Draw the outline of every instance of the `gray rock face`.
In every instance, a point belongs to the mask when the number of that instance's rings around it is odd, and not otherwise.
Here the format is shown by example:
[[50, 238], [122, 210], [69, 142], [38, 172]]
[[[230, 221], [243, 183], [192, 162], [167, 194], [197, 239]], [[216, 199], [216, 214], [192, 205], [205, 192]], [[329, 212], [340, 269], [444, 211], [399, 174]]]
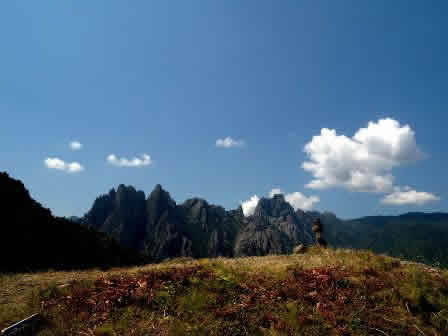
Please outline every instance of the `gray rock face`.
[[189, 199], [181, 205], [177, 205], [167, 192], [157, 184], [145, 202], [144, 193], [133, 188], [120, 185], [117, 190], [113, 189], [107, 194], [97, 198], [89, 212], [83, 217], [82, 222], [98, 230], [105, 232], [114, 237], [122, 244], [136, 249], [154, 260], [161, 260], [168, 257], [189, 256], [195, 257], [220, 256], [232, 256], [235, 238], [239, 228], [241, 218], [243, 218], [241, 210], [227, 211], [222, 207], [208, 204], [205, 200], [197, 198]]
[[186, 231], [190, 233], [193, 244], [193, 255], [200, 257], [233, 256], [233, 246], [235, 238], [240, 226], [237, 215], [227, 211], [223, 207], [208, 204], [204, 199], [194, 198], [184, 202], [181, 207], [183, 215]]
[[[114, 188], [107, 194], [97, 198], [91, 209], [81, 221], [96, 229], [109, 233], [127, 247], [132, 247], [145, 254], [153, 260], [161, 260], [168, 257], [189, 256], [193, 257], [242, 256], [291, 253], [293, 247], [302, 244], [307, 245], [316, 243], [311, 228], [313, 219], [322, 215], [318, 213], [304, 212], [300, 210], [295, 211], [282, 195], [276, 195], [271, 199], [261, 198], [252, 216], [244, 217], [241, 206], [235, 210], [226, 211], [223, 207], [209, 204], [206, 200], [198, 198], [189, 199], [179, 206], [160, 185], [156, 185], [146, 200], [143, 192], [137, 191], [132, 187], [120, 185], [115, 192]], [[327, 217], [334, 221], [328, 214]]]
[[154, 189], [149, 196], [146, 203], [147, 223], [147, 231], [151, 231], [156, 225], [160, 219], [164, 215], [168, 215], [168, 213], [172, 213], [175, 211], [176, 205], [175, 201], [171, 199], [169, 193], [163, 190], [160, 184], [157, 184]]
[[254, 216], [280, 217], [285, 216], [289, 214], [294, 214], [294, 210], [289, 203], [286, 202], [283, 195], [278, 194], [273, 196], [273, 198], [269, 199], [265, 198], [261, 198], [254, 212]]
[[97, 230], [101, 230], [104, 223], [107, 218], [113, 211], [115, 207], [115, 198], [116, 194], [115, 189], [111, 189], [108, 194], [102, 195], [95, 200], [93, 205], [89, 212], [83, 217], [82, 221], [93, 228]]
[[267, 218], [263, 216], [254, 216], [247, 226], [244, 227], [238, 235], [235, 243], [234, 252], [235, 256], [257, 256], [269, 254], [286, 254], [291, 248], [291, 241], [284, 232], [280, 231], [276, 226], [271, 224]]
[[288, 202], [287, 203], [282, 195], [275, 195], [272, 199], [262, 198], [258, 204], [253, 215], [247, 218], [248, 223], [238, 235], [234, 249], [235, 255], [257, 255], [270, 254], [291, 253], [292, 247], [300, 244], [304, 244], [308, 245], [314, 242], [311, 230], [312, 217], [306, 213], [301, 211], [297, 214]]
[[107, 194], [97, 198], [91, 210], [86, 215], [83, 220], [95, 229], [106, 232], [117, 240], [124, 246], [139, 249], [141, 237], [144, 232], [145, 220], [145, 196], [143, 192], [137, 191], [131, 186], [127, 187], [121, 184], [116, 191], [113, 189]]
[[182, 217], [180, 212], [174, 201], [170, 196], [160, 185], [156, 185], [154, 189], [149, 196], [146, 202], [146, 215], [147, 221], [143, 247], [143, 252], [152, 258], [158, 260], [168, 257], [187, 256], [192, 256], [191, 249], [191, 243], [189, 237], [184, 234]]

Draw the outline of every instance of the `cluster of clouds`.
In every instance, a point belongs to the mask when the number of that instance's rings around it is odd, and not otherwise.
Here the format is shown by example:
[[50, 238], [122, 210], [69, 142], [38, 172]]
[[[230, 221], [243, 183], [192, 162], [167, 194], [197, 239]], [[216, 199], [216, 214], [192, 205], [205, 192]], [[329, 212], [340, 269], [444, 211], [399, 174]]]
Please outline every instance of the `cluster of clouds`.
[[[320, 201], [319, 197], [313, 196], [308, 197], [299, 192], [286, 193], [282, 192], [280, 188], [273, 188], [268, 194], [271, 199], [274, 195], [281, 194], [284, 196], [286, 202], [288, 202], [295, 210], [299, 209], [306, 210], [311, 210], [314, 204]], [[258, 195], [254, 195], [244, 202], [240, 202], [243, 212], [244, 216], [249, 216], [253, 214], [257, 206], [260, 199]]]
[[415, 204], [420, 205], [440, 199], [435, 195], [427, 192], [417, 191], [407, 186], [405, 187], [395, 186], [392, 169], [421, 159], [425, 156], [416, 144], [415, 133], [409, 125], [402, 126], [398, 121], [388, 118], [381, 119], [377, 122], [369, 122], [367, 128], [361, 128], [351, 137], [337, 134], [335, 130], [323, 128], [320, 134], [313, 137], [311, 141], [305, 145], [304, 150], [309, 159], [301, 165], [303, 169], [312, 174], [313, 179], [305, 186], [312, 189], [326, 189], [332, 187], [339, 187], [358, 192], [372, 192], [388, 194], [380, 202], [393, 205]]
[[[119, 157], [112, 153], [106, 157], [106, 162], [113, 166], [120, 167], [139, 167], [150, 166], [153, 162], [149, 154], [144, 153], [139, 157], [128, 158], [124, 157]], [[67, 162], [60, 158], [54, 157], [47, 157], [44, 161], [45, 166], [50, 169], [54, 169], [64, 171], [68, 173], [78, 173], [84, 171], [85, 167], [79, 162]], [[246, 143], [242, 140], [237, 140], [229, 136], [227, 137], [217, 139], [215, 143], [216, 147], [226, 148], [243, 147]], [[73, 151], [79, 151], [83, 148], [83, 144], [76, 140], [69, 142], [69, 148]]]
[[[45, 166], [50, 169], [54, 169], [63, 171], [72, 174], [81, 172], [85, 170], [84, 166], [78, 162], [67, 162], [59, 158], [55, 157], [49, 157], [44, 160]], [[73, 141], [69, 143], [70, 149], [74, 151], [82, 150], [83, 145], [78, 141]]]
[[76, 162], [74, 162], [68, 163], [58, 158], [53, 158], [49, 157], [44, 160], [45, 165], [50, 169], [54, 169], [64, 171], [68, 173], [78, 173], [84, 170], [85, 169], [80, 163]]
[[[416, 143], [415, 133], [409, 125], [401, 125], [397, 120], [386, 118], [373, 122], [369, 122], [367, 126], [356, 131], [353, 136], [340, 135], [333, 129], [324, 128], [305, 145], [304, 149], [307, 159], [302, 165], [303, 169], [311, 174], [313, 178], [305, 187], [315, 190], [323, 190], [336, 187], [345, 189], [355, 192], [368, 192], [383, 195], [380, 200], [382, 204], [399, 206], [404, 205], [421, 205], [440, 200], [438, 196], [429, 192], [416, 190], [411, 187], [395, 185], [393, 172], [395, 168], [423, 159], [425, 155]], [[277, 194], [283, 194], [286, 200], [295, 209], [309, 210], [320, 201], [319, 197], [313, 196], [308, 197], [299, 192], [283, 193], [280, 189], [276, 188], [269, 193], [269, 198]], [[258, 195], [254, 195], [247, 200], [240, 203], [245, 216], [253, 214], [260, 199]]]
[[[139, 167], [148, 166], [152, 164], [152, 159], [148, 154], [144, 153], [139, 157], [135, 157], [131, 159], [128, 159], [124, 157], [118, 158], [115, 154], [111, 154], [107, 156], [106, 161], [110, 164], [114, 166], [121, 167]], [[55, 157], [49, 157], [44, 160], [45, 166], [50, 169], [54, 169], [63, 171], [69, 173], [79, 173], [85, 170], [84, 166], [78, 162], [67, 162], [59, 158]], [[71, 141], [69, 144], [69, 148], [74, 151], [78, 151], [82, 149], [83, 145], [78, 141]]]
[[[120, 167], [139, 167], [150, 166], [153, 162], [149, 154], [144, 153], [139, 157], [128, 158], [124, 157], [119, 157], [112, 153], [106, 157], [106, 162], [113, 166]], [[50, 169], [54, 169], [64, 171], [68, 173], [78, 173], [84, 171], [85, 167], [79, 162], [67, 162], [60, 158], [54, 157], [49, 157], [44, 160], [45, 166]], [[227, 137], [217, 139], [215, 143], [216, 147], [226, 148], [243, 147], [246, 143], [242, 140], [237, 140], [229, 136]], [[73, 151], [79, 151], [83, 148], [83, 144], [76, 140], [69, 142], [69, 148]]]
[[[408, 186], [397, 186], [394, 182], [393, 169], [409, 163], [417, 161], [425, 157], [416, 142], [415, 133], [409, 125], [402, 125], [394, 119], [388, 118], [369, 122], [367, 126], [356, 131], [353, 136], [338, 134], [335, 129], [322, 128], [319, 134], [313, 137], [303, 148], [308, 160], [302, 163], [302, 168], [311, 174], [313, 178], [305, 187], [316, 190], [324, 190], [330, 188], [337, 187], [356, 192], [369, 192], [383, 194], [381, 203], [389, 205], [421, 205], [441, 199], [433, 193], [422, 191], [418, 191]], [[270, 191], [269, 196], [277, 194], [283, 194], [286, 200], [295, 209], [310, 210], [314, 204], [320, 201], [319, 197], [313, 196], [308, 197], [299, 192], [283, 193], [280, 189], [276, 188]], [[140, 157], [126, 158], [111, 154], [107, 156], [106, 162], [117, 167], [141, 167], [153, 165], [152, 158], [144, 152]], [[48, 157], [43, 161], [48, 168], [60, 170], [70, 173], [79, 173], [86, 169], [78, 162], [68, 162], [56, 157]], [[224, 138], [218, 138], [215, 143], [216, 147], [228, 149], [245, 146], [245, 141], [228, 136]], [[254, 195], [247, 200], [241, 203], [245, 215], [252, 215], [259, 201], [258, 195]], [[79, 151], [84, 147], [79, 141], [73, 141], [69, 143], [70, 150]]]

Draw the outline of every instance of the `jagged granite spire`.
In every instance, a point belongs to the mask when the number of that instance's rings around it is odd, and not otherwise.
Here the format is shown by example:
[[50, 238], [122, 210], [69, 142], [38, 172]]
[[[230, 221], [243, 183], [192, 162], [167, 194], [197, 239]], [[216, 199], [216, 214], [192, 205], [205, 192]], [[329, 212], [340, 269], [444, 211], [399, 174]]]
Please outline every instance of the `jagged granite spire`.
[[264, 216], [275, 217], [286, 216], [294, 213], [294, 210], [291, 205], [287, 202], [282, 194], [277, 194], [270, 198], [262, 198], [260, 199], [254, 212], [254, 216]]
[[159, 220], [162, 214], [171, 209], [175, 209], [176, 205], [175, 201], [171, 198], [169, 193], [163, 189], [161, 185], [157, 184], [152, 191], [149, 196], [146, 202], [147, 222], [147, 229], [150, 230]]
[[83, 219], [88, 225], [96, 229], [107, 233], [119, 241], [124, 246], [138, 249], [141, 246], [145, 230], [146, 215], [145, 208], [145, 195], [143, 191], [138, 191], [133, 187], [120, 184], [117, 189], [111, 189], [108, 194], [102, 195], [96, 199], [92, 207]]
[[[261, 198], [252, 216], [244, 217], [241, 205], [238, 209], [226, 211], [223, 207], [210, 204], [205, 200], [200, 198], [187, 199], [182, 205], [176, 205], [170, 194], [158, 183], [145, 201], [142, 193], [129, 186], [119, 185], [118, 188], [99, 198], [102, 202], [95, 202], [93, 209], [99, 210], [97, 215], [89, 213], [89, 218], [93, 218], [95, 223], [103, 221], [97, 227], [107, 232], [129, 246], [132, 246], [156, 260], [172, 257], [182, 256], [205, 257], [245, 255], [261, 255], [271, 253], [288, 253], [296, 244], [310, 244], [314, 241], [311, 229], [312, 216], [304, 212], [295, 211], [282, 195], [278, 194], [271, 198]], [[132, 204], [139, 203], [138, 207]]]

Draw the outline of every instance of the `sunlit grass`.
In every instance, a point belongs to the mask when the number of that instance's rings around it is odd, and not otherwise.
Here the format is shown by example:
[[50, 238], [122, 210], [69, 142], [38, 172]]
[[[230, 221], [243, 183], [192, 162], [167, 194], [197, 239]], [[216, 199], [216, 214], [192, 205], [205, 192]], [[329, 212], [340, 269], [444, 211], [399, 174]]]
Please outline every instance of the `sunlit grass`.
[[[42, 312], [45, 322], [39, 335], [70, 335], [75, 334], [100, 335], [339, 335], [344, 332], [350, 335], [448, 335], [448, 271], [419, 264], [402, 262], [398, 259], [361, 250], [339, 249], [323, 249], [312, 247], [303, 254], [258, 257], [199, 259], [183, 258], [171, 259], [159, 264], [117, 269], [62, 272], [47, 272], [7, 275], [0, 275], [0, 329], [36, 312]], [[112, 285], [97, 284], [97, 279], [109, 279], [126, 285], [128, 281], [155, 279], [154, 285], [148, 284], [142, 289], [136, 288], [124, 302], [115, 301], [104, 316], [94, 316], [86, 302], [90, 298], [102, 305], [98, 296], [114, 289]], [[55, 305], [42, 305], [53, 301]]]

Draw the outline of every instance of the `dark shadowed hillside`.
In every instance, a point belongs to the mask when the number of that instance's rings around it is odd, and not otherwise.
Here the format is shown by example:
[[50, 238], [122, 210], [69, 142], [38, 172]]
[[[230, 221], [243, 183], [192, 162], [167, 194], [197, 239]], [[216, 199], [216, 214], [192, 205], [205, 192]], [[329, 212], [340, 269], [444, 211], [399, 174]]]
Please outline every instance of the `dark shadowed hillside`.
[[139, 262], [137, 253], [126, 251], [115, 241], [104, 234], [63, 218], [53, 217], [50, 211], [31, 198], [28, 192], [20, 181], [11, 178], [5, 173], [0, 173], [0, 203], [2, 216], [0, 224], [0, 271], [26, 271], [49, 268], [60, 269], [83, 268], [98, 266], [116, 266]]

